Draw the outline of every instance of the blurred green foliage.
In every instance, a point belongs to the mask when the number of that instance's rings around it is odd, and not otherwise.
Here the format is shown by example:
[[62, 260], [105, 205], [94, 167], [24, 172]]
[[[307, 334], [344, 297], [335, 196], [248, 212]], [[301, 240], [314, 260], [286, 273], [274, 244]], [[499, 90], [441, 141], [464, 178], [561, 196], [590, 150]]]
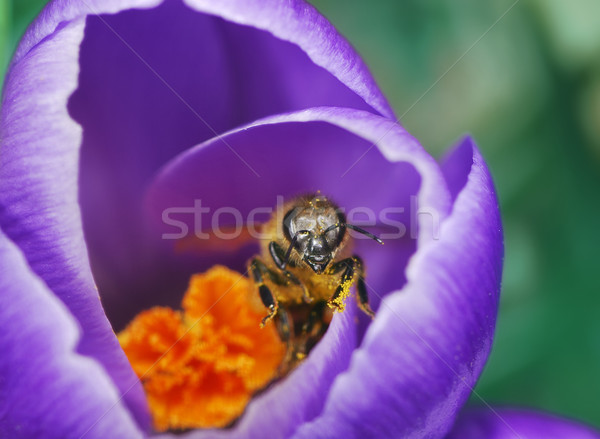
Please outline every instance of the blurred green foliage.
[[[363, 0], [311, 0], [361, 52], [403, 123], [437, 157], [465, 132], [473, 134], [487, 160], [496, 181], [505, 227], [506, 250], [504, 282], [494, 351], [477, 388], [478, 395], [491, 404], [529, 406], [567, 415], [600, 427], [600, 133], [600, 2], [593, 0], [521, 0], [493, 26], [515, 0], [381, 0], [369, 3]], [[3, 0], [0, 6], [0, 74], [25, 27], [42, 8], [44, 0]], [[482, 403], [476, 396], [472, 403]]]
[[5, 72], [13, 52], [26, 28], [47, 2], [47, 0], [0, 0], [0, 85], [2, 84]]

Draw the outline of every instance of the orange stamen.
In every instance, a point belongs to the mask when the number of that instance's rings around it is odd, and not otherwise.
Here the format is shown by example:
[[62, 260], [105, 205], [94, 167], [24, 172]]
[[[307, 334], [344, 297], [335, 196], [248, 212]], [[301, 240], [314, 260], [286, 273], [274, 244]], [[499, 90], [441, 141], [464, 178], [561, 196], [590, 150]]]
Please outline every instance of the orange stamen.
[[183, 312], [157, 306], [141, 313], [118, 336], [121, 345], [145, 389], [156, 430], [225, 427], [241, 415], [253, 394], [274, 379], [285, 354], [285, 345], [281, 342], [273, 325], [269, 324], [262, 330], [259, 325], [266, 312], [257, 299], [257, 293], [249, 278], [221, 266], [215, 266], [206, 273], [192, 276], [189, 287], [182, 301]]

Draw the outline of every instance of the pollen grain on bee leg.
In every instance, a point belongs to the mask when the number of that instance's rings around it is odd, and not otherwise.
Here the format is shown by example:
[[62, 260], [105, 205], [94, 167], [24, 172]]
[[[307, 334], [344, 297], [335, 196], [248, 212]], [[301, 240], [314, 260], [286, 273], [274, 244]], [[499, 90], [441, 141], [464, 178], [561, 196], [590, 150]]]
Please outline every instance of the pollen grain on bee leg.
[[334, 296], [328, 303], [328, 306], [334, 310], [334, 312], [344, 312], [346, 304], [345, 303], [346, 298], [350, 295], [350, 289], [353, 283], [353, 278], [345, 281], [339, 286], [339, 290]]
[[253, 286], [250, 280], [238, 273], [221, 266], [215, 266], [205, 273], [192, 276], [188, 290], [183, 298], [181, 311], [163, 307], [156, 307], [141, 313], [117, 336], [134, 370], [143, 383], [156, 431], [225, 427], [241, 415], [253, 394], [264, 387], [277, 376], [278, 367], [284, 359], [286, 347], [281, 341], [274, 326], [270, 323], [262, 330], [258, 325], [265, 311], [256, 303]]

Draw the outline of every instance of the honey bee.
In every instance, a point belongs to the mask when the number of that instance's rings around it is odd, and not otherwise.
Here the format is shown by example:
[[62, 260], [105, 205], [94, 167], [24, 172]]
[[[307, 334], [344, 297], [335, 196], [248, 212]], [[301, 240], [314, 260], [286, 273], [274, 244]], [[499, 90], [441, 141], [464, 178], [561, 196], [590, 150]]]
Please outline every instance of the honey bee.
[[346, 217], [337, 205], [328, 198], [316, 193], [292, 199], [283, 206], [283, 217], [274, 214], [262, 229], [268, 238], [261, 241], [261, 254], [250, 259], [248, 270], [257, 287], [260, 298], [268, 313], [261, 322], [262, 327], [272, 318], [277, 326], [281, 339], [288, 344], [288, 368], [292, 367], [305, 357], [326, 332], [332, 317], [332, 311], [343, 311], [345, 298], [349, 295], [351, 286], [356, 283], [358, 305], [368, 316], [375, 316], [369, 305], [365, 279], [365, 267], [360, 257], [352, 254], [352, 239], [346, 230], [351, 229], [365, 235], [382, 244], [380, 239], [367, 231], [346, 222]]

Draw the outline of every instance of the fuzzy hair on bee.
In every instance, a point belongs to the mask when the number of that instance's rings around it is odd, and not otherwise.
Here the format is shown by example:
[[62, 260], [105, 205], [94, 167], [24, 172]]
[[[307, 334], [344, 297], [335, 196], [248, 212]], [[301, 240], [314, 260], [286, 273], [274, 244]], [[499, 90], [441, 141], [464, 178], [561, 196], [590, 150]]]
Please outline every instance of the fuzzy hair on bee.
[[292, 199], [283, 205], [283, 215], [274, 215], [263, 227], [263, 234], [268, 238], [261, 241], [261, 254], [254, 257], [249, 261], [249, 271], [256, 285], [260, 298], [268, 313], [260, 324], [264, 326], [269, 320], [274, 319], [282, 340], [288, 344], [288, 365], [293, 365], [303, 359], [326, 332], [332, 317], [332, 311], [343, 311], [346, 297], [350, 294], [351, 285], [356, 284], [357, 298], [360, 309], [370, 316], [375, 316], [369, 305], [365, 277], [365, 268], [362, 259], [353, 253], [353, 241], [347, 229], [355, 230], [382, 244], [381, 240], [367, 231], [346, 222], [346, 218], [340, 207], [330, 199], [317, 192]]

